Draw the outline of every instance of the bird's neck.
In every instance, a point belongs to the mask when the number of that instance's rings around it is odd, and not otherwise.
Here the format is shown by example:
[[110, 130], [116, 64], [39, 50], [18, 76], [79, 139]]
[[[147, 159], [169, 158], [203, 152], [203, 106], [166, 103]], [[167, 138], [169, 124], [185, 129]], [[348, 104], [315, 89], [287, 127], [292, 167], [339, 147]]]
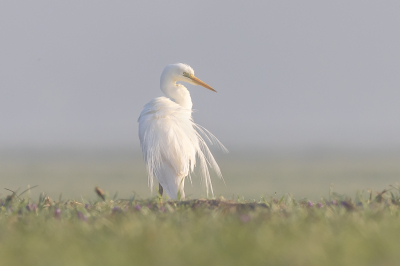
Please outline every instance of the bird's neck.
[[161, 89], [166, 96], [170, 98], [178, 104], [185, 108], [190, 109], [192, 108], [192, 103], [189, 91], [181, 84], [177, 84], [175, 80], [166, 77], [162, 77], [160, 83]]

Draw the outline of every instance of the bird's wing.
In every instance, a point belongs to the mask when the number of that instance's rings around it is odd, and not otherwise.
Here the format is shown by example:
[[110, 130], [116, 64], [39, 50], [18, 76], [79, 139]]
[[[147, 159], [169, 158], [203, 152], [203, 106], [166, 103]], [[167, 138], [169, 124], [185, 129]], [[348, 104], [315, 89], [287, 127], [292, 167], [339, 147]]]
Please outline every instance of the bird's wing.
[[139, 118], [139, 136], [142, 148], [144, 159], [146, 163], [149, 176], [149, 184], [152, 188], [154, 175], [160, 182], [165, 172], [164, 165], [167, 164], [175, 174], [176, 178], [181, 178], [187, 176], [193, 169], [195, 165], [196, 147], [197, 137], [191, 121], [191, 110], [186, 109], [165, 97], [160, 97], [153, 100], [146, 105]]
[[[175, 174], [175, 186], [178, 186], [183, 178], [193, 172], [196, 162], [196, 153], [199, 161], [201, 175], [206, 185], [207, 195], [209, 188], [213, 194], [208, 166], [214, 169], [219, 176], [222, 177], [220, 170], [216, 162], [201, 135], [211, 142], [217, 143], [224, 149], [222, 145], [211, 133], [194, 123], [191, 116], [191, 110], [185, 108], [165, 97], [159, 97], [148, 103], [144, 108], [139, 118], [139, 136], [145, 162], [147, 167], [149, 178], [149, 184], [152, 189], [153, 185], [153, 178], [156, 177], [159, 182], [163, 183], [167, 182], [171, 185], [172, 179], [171, 173]], [[170, 191], [178, 191], [178, 187]]]

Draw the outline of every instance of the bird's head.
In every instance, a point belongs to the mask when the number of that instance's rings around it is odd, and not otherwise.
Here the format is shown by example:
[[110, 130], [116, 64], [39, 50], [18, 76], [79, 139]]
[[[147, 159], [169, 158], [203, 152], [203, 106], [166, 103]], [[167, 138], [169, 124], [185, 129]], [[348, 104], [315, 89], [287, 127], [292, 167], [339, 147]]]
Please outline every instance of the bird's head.
[[178, 81], [187, 82], [194, 85], [200, 85], [206, 88], [215, 92], [216, 92], [213, 88], [204, 82], [199, 79], [194, 75], [194, 71], [189, 65], [181, 63], [175, 63], [177, 64], [173, 64], [166, 66], [162, 74], [161, 79], [170, 79], [174, 81], [174, 82]]

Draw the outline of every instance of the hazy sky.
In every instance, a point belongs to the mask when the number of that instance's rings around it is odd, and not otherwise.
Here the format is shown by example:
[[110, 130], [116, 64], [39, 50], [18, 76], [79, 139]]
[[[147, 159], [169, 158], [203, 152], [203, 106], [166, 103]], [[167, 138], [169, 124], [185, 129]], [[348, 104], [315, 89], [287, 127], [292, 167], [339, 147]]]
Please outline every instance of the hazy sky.
[[182, 61], [192, 66], [197, 76], [215, 88], [219, 93], [213, 93], [201, 87], [188, 85], [193, 99], [195, 121], [210, 130], [227, 146], [285, 146], [346, 145], [361, 146], [400, 145], [400, 5], [398, 1], [175, 1], [0, 1], [0, 147], [28, 145], [44, 146], [75, 145], [93, 146], [124, 145], [138, 146], [137, 119], [143, 106], [153, 98], [163, 95], [159, 88], [159, 77], [165, 65]]

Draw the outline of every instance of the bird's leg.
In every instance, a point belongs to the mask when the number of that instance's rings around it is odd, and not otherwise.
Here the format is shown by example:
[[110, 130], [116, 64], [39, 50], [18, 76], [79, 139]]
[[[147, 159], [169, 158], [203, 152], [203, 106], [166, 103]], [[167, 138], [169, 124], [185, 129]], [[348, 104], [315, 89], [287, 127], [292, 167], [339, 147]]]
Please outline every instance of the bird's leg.
[[163, 188], [159, 182], [159, 193], [161, 197], [163, 194]]

